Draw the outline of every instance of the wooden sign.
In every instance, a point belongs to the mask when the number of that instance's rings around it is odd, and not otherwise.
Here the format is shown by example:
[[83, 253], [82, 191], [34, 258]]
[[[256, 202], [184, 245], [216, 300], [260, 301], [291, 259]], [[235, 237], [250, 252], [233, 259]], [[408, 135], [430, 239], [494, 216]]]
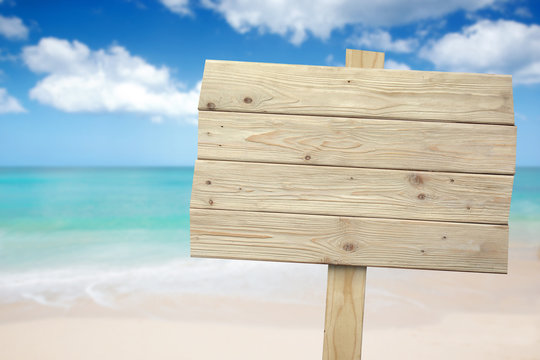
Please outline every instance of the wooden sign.
[[[374, 69], [383, 65], [384, 53], [347, 51], [347, 68], [220, 61], [206, 61], [200, 98], [198, 159], [195, 166], [191, 204], [191, 256], [198, 257], [351, 265], [330, 267], [327, 307], [326, 331], [339, 329], [332, 304], [340, 299], [332, 296], [358, 281], [348, 296], [360, 299], [362, 309], [366, 266], [500, 273], [506, 273], [508, 254], [508, 219], [515, 166], [516, 129], [514, 119], [511, 76]], [[325, 335], [325, 359], [360, 358], [359, 338], [339, 346], [357, 346], [342, 356], [330, 334]], [[341, 328], [349, 331], [353, 323]], [[356, 65], [373, 68], [352, 68]]]

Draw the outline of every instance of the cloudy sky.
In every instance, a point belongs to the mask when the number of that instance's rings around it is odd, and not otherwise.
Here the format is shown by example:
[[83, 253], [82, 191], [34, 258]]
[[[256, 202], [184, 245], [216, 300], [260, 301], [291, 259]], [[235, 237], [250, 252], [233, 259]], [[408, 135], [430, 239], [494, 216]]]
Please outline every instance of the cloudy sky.
[[540, 165], [540, 2], [535, 0], [379, 0], [109, 0], [51, 1], [0, 0], [0, 166], [84, 166], [191, 165], [196, 157], [196, 126], [198, 91], [205, 59], [215, 59], [340, 66], [344, 64], [345, 48], [386, 51], [386, 68], [512, 74], [514, 86], [515, 119], [518, 129], [518, 166]]

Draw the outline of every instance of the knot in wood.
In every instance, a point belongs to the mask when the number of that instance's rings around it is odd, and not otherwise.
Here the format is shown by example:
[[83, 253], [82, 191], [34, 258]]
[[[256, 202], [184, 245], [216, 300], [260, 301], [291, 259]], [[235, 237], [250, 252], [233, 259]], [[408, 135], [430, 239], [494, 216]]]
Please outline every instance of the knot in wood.
[[252, 98], [248, 97], [245, 97], [243, 101], [244, 101], [244, 103], [248, 104], [252, 103], [253, 99], [252, 101]]
[[418, 186], [416, 185], [421, 185], [423, 184], [423, 180], [421, 176], [417, 174], [410, 174], [409, 177], [409, 182], [413, 185]]
[[421, 193], [417, 195], [418, 199], [423, 200], [427, 197], [426, 196], [424, 193]]
[[213, 203], [214, 203], [212, 199], [211, 199], [207, 202], [211, 205], [213, 205]]
[[311, 158], [311, 156], [310, 155], [306, 155], [305, 157], [306, 158], [304, 159], [309, 161]]
[[210, 110], [215, 110], [216, 106], [213, 102], [209, 102], [208, 104], [207, 102], [207, 108]]
[[206, 183], [208, 185], [210, 185], [212, 182], [209, 180], [207, 180]]
[[348, 251], [349, 251], [349, 252], [354, 250], [355, 249], [355, 245], [352, 243], [345, 243], [343, 246], [343, 250]]

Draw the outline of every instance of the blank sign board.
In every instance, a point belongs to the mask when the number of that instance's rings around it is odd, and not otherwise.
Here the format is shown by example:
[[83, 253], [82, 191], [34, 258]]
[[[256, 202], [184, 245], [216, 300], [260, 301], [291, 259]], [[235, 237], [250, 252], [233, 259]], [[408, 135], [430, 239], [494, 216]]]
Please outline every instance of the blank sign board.
[[191, 255], [204, 257], [483, 272], [506, 273], [508, 253], [508, 221], [515, 163], [516, 130], [514, 124], [511, 76], [497, 75], [409, 71], [217, 61], [206, 61], [200, 98], [198, 159], [195, 166], [191, 205]]

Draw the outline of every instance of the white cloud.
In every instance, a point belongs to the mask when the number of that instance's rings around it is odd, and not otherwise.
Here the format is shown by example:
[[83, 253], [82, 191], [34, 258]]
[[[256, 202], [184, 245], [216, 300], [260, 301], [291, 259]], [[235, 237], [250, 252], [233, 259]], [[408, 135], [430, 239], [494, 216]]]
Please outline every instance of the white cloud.
[[363, 47], [370, 50], [377, 50], [390, 51], [404, 53], [409, 53], [415, 50], [418, 46], [418, 40], [411, 38], [405, 39], [393, 40], [391, 35], [388, 31], [378, 30], [377, 31], [371, 32], [365, 31], [359, 36], [354, 36], [348, 39], [348, 42], [356, 46]]
[[345, 65], [344, 63], [339, 61], [335, 59], [333, 54], [329, 54], [325, 59], [326, 64], [329, 66], [344, 67]]
[[5, 17], [0, 14], [0, 35], [1, 35], [11, 40], [15, 40], [26, 39], [28, 35], [29, 30], [23, 23], [21, 19], [17, 17]]
[[514, 72], [513, 80], [517, 83], [529, 84], [533, 84], [540, 83], [540, 58], [539, 61], [534, 62]]
[[188, 15], [192, 13], [189, 9], [189, 0], [159, 0], [161, 3], [173, 12], [178, 14], [181, 15]]
[[151, 116], [151, 119], [150, 117], [151, 122], [156, 123], [162, 123], [163, 121], [163, 117], [158, 115], [153, 115], [155, 116]]
[[533, 16], [530, 10], [526, 7], [519, 7], [515, 9], [514, 14], [521, 17], [525, 18], [529, 18], [533, 17]]
[[309, 33], [321, 39], [326, 39], [334, 29], [338, 29], [350, 24], [360, 24], [373, 27], [409, 24], [421, 20], [438, 18], [458, 10], [473, 11], [491, 6], [507, 0], [447, 0], [443, 2], [430, 0], [417, 0], [413, 1], [393, 0], [376, 1], [370, 0], [298, 0], [294, 1], [280, 0], [202, 0], [203, 6], [212, 9], [221, 14], [232, 27], [240, 33], [244, 33], [254, 29], [266, 34], [266, 32], [288, 37], [293, 44], [300, 44], [305, 40]]
[[514, 21], [500, 20], [496, 21], [482, 20], [470, 26], [466, 27], [460, 33], [450, 33], [426, 46], [421, 50], [420, 55], [434, 63], [440, 69], [455, 71], [495, 73], [505, 73], [514, 75], [513, 79], [515, 83], [540, 83], [540, 25], [528, 25]]
[[148, 63], [143, 59], [132, 55], [122, 46], [112, 46], [108, 49], [92, 50], [82, 43], [77, 41], [72, 42], [55, 38], [43, 38], [37, 45], [24, 47], [22, 57], [26, 65], [34, 72], [47, 74], [30, 92], [30, 97], [40, 102], [68, 112], [130, 112], [150, 115], [155, 121], [163, 116], [183, 119], [189, 121], [196, 116], [200, 84], [190, 90], [184, 90], [182, 86], [171, 77], [170, 70], [165, 66], [157, 67]]
[[14, 61], [18, 60], [18, 56], [16, 55], [14, 55], [2, 49], [0, 49], [0, 61]]
[[16, 113], [27, 112], [24, 108], [19, 102], [19, 101], [12, 96], [10, 96], [5, 88], [0, 88], [0, 114], [11, 113]]
[[391, 59], [385, 61], [385, 69], [407, 70], [409, 70], [411, 69], [407, 64], [400, 62], [395, 61]]

